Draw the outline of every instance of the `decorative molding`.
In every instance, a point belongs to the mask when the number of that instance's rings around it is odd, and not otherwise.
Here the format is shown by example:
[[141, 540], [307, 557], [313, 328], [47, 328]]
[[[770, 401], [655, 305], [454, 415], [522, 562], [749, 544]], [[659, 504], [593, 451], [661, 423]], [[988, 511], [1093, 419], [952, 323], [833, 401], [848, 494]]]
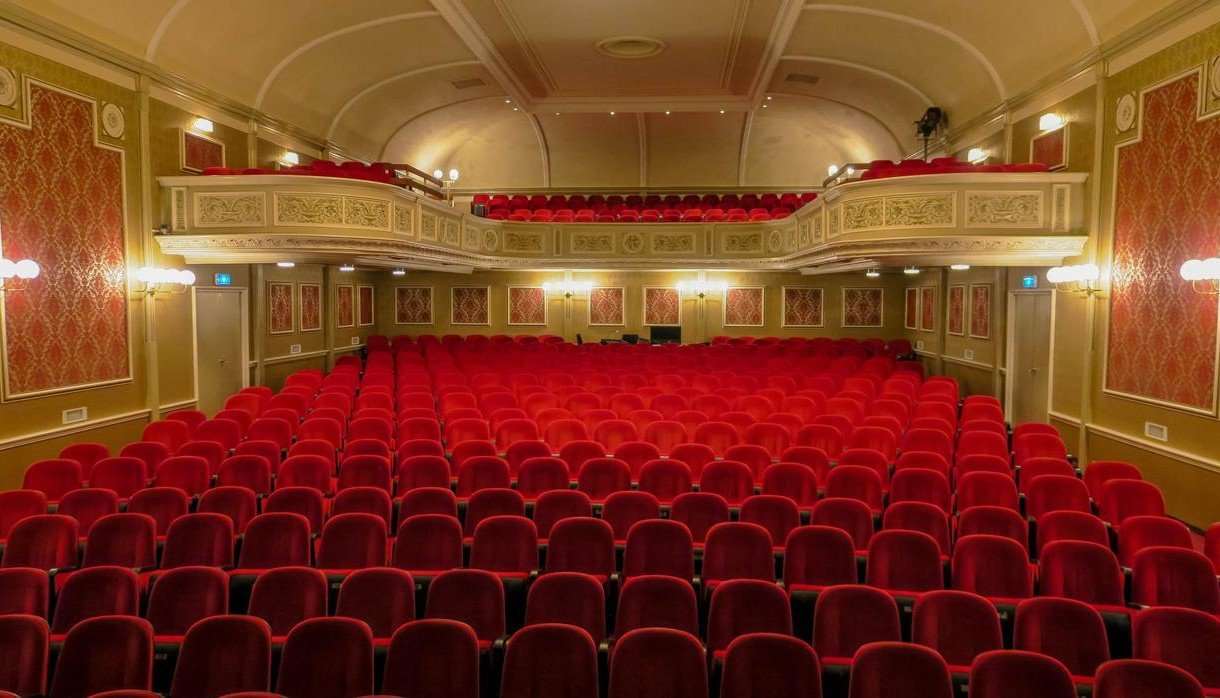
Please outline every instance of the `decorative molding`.
[[16, 104], [20, 95], [20, 88], [16, 77], [12, 70], [6, 67], [0, 67], [0, 106], [5, 107], [10, 107]]
[[185, 231], [188, 227], [187, 204], [187, 189], [180, 187], [171, 188], [170, 204], [171, 204], [171, 228], [172, 232]]
[[956, 195], [951, 193], [924, 194], [889, 196], [885, 197], [885, 207], [884, 214], [886, 228], [903, 228], [945, 227], [951, 228], [956, 226]]
[[104, 133], [111, 138], [120, 140], [125, 136], [126, 123], [126, 119], [122, 108], [115, 104], [111, 103], [103, 103], [101, 110], [101, 126]]
[[759, 253], [763, 251], [763, 233], [756, 230], [739, 232], [721, 228], [721, 252], [728, 254]]
[[651, 254], [669, 255], [686, 254], [696, 254], [696, 232], [677, 232], [667, 233], [655, 231], [649, 235]]
[[947, 363], [955, 364], [971, 368], [989, 371], [994, 370], [994, 366], [988, 363], [965, 359], [964, 357], [960, 357], [947, 354], [941, 354], [940, 358]]
[[330, 352], [324, 349], [307, 352], [265, 358], [261, 361], [264, 366], [291, 363], [324, 357]]
[[1011, 192], [1007, 191], [966, 191], [966, 226], [978, 228], [1037, 228], [1042, 226], [1044, 218], [1043, 192], [1039, 191]]
[[612, 253], [615, 249], [615, 237], [613, 233], [608, 233], [576, 231], [572, 231], [569, 236], [569, 249], [572, 254], [592, 253], [597, 254], [605, 254]]
[[[1130, 130], [1135, 124], [1138, 112], [1137, 101], [1134, 93], [1129, 93], [1121, 96], [1117, 101], [1115, 113], [1115, 124], [1116, 130], [1120, 133], [1124, 133]], [[1220, 75], [1220, 71], [1213, 70], [1213, 76]]]
[[211, 228], [261, 226], [266, 223], [266, 195], [262, 192], [218, 192], [214, 193], [196, 192], [194, 196], [194, 226], [200, 228]]
[[1067, 185], [1053, 185], [1052, 190], [1051, 225], [1051, 231], [1055, 233], [1065, 233], [1070, 231], [1071, 187]]
[[391, 206], [388, 201], [346, 196], [343, 199], [343, 221], [345, 225], [356, 227], [387, 231], [391, 231]]
[[643, 235], [638, 232], [627, 232], [622, 237], [621, 245], [624, 253], [630, 255], [636, 255], [642, 252], [645, 246], [645, 240]]

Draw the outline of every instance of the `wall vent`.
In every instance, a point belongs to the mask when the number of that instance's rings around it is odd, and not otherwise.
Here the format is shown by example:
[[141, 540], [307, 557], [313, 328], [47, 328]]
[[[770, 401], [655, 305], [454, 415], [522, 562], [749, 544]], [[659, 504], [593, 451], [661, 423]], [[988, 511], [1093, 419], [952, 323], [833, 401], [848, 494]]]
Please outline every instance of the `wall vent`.
[[817, 85], [820, 81], [820, 77], [814, 75], [803, 73], [789, 73], [785, 78], [786, 82], [800, 83], [808, 85]]
[[469, 78], [467, 79], [452, 81], [451, 83], [455, 89], [461, 90], [484, 86], [487, 84], [482, 78]]
[[1168, 427], [1164, 425], [1158, 424], [1151, 422], [1145, 422], [1144, 429], [1144, 434], [1149, 438], [1164, 442], [1168, 441]]
[[357, 346], [361, 344], [361, 338], [358, 336], [353, 336], [350, 341], [351, 345], [353, 346]]
[[79, 407], [62, 411], [62, 424], [70, 424], [82, 422], [88, 419], [88, 407]]

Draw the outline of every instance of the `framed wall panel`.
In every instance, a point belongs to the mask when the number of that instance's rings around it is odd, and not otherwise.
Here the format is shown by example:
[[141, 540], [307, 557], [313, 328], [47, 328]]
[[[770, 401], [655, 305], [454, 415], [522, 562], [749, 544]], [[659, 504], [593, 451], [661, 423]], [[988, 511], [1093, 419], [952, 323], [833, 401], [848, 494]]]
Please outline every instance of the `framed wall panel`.
[[268, 282], [267, 306], [268, 330], [271, 335], [292, 334], [295, 330], [294, 315], [295, 299], [294, 284], [289, 282]]
[[507, 291], [508, 313], [508, 325], [544, 326], [548, 324], [548, 303], [545, 289], [537, 286], [508, 286]]
[[842, 293], [842, 327], [882, 327], [884, 323], [884, 290], [880, 288], [843, 288]]
[[298, 324], [300, 332], [316, 332], [322, 330], [322, 285], [315, 283], [301, 283], [297, 285], [299, 308]]
[[433, 286], [400, 286], [395, 288], [395, 324], [402, 325], [434, 325], [434, 317]]
[[991, 284], [971, 284], [970, 291], [969, 336], [978, 339], [989, 339], [991, 335], [991, 294], [992, 288]]
[[625, 289], [621, 287], [594, 287], [590, 292], [588, 306], [589, 326], [625, 326]]
[[355, 326], [355, 286], [348, 284], [336, 285], [336, 309], [335, 311], [337, 328], [350, 328]]
[[802, 287], [783, 287], [783, 308], [782, 327], [824, 327], [824, 293], [822, 288]]
[[936, 307], [936, 288], [931, 286], [920, 287], [920, 300], [919, 327], [920, 331], [929, 332], [935, 331]]
[[909, 287], [905, 289], [904, 300], [904, 328], [910, 330], [917, 330], [919, 318], [919, 302], [920, 300], [919, 289], [915, 287]]
[[681, 296], [677, 288], [669, 287], [651, 287], [645, 286], [643, 290], [643, 326], [680, 326], [682, 305]]
[[760, 286], [736, 287], [730, 286], [725, 291], [722, 306], [722, 318], [724, 327], [763, 327], [765, 323], [765, 288]]
[[489, 287], [485, 286], [474, 287], [464, 286], [456, 286], [451, 288], [451, 314], [450, 323], [454, 325], [478, 325], [485, 326], [490, 324], [489, 311]]
[[948, 334], [956, 336], [965, 336], [966, 303], [967, 285], [950, 285], [948, 291], [946, 326]]
[[370, 285], [359, 285], [357, 288], [357, 316], [359, 326], [363, 327], [375, 324], [375, 287]]

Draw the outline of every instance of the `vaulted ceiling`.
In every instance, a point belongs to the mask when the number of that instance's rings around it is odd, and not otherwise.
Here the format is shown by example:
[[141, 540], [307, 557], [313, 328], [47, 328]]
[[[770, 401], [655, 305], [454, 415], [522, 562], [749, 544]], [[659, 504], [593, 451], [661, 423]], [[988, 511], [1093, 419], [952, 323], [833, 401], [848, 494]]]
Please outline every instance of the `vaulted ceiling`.
[[358, 157], [410, 162], [422, 167], [461, 167], [465, 184], [492, 187], [554, 186], [803, 185], [818, 183], [828, 163], [902, 156], [916, 147], [911, 123], [930, 105], [942, 106], [958, 125], [1037, 85], [1040, 81], [1180, 0], [846, 0], [804, 3], [798, 0], [127, 0], [0, 0], [0, 8], [15, 5], [287, 122]]

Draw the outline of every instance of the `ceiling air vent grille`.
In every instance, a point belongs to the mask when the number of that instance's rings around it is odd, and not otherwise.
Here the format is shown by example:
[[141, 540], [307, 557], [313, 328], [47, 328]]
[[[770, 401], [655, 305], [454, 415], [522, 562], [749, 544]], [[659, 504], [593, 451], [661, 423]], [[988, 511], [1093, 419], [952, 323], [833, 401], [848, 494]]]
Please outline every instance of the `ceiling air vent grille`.
[[470, 78], [468, 79], [452, 81], [453, 88], [460, 90], [484, 86], [486, 85], [485, 81], [479, 78]]
[[821, 81], [819, 77], [814, 75], [801, 73], [789, 73], [785, 79], [786, 82], [799, 83], [810, 85], [814, 85]]

